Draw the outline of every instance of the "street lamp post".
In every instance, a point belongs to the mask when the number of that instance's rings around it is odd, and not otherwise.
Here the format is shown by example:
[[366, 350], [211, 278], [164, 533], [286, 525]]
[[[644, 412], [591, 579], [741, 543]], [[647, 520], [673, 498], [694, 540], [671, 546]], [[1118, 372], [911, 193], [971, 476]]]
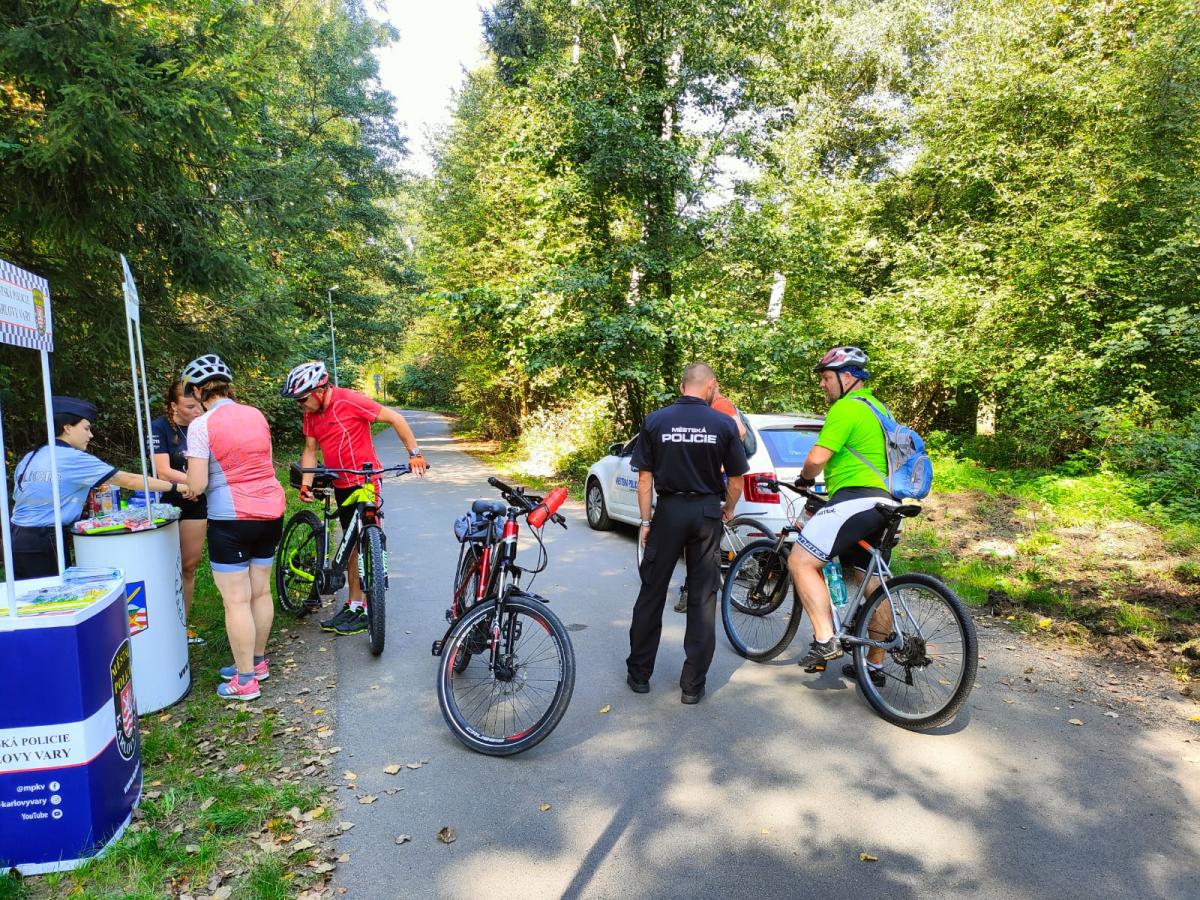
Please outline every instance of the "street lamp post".
[[330, 334], [333, 372], [333, 378], [335, 386], [339, 386], [337, 365], [336, 344], [332, 303], [332, 293], [340, 287], [336, 284], [327, 289]]

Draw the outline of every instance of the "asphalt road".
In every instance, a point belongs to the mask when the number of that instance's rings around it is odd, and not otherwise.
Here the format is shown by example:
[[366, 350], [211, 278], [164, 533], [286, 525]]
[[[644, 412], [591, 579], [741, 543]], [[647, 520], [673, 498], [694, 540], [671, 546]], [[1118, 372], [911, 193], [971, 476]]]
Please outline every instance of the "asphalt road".
[[[632, 530], [589, 531], [580, 503], [565, 506], [570, 531], [547, 527], [550, 567], [533, 586], [571, 628], [579, 668], [572, 705], [554, 735], [523, 756], [497, 760], [469, 752], [450, 735], [437, 706], [431, 641], [441, 636], [457, 551], [450, 524], [476, 497], [494, 497], [484, 466], [455, 448], [443, 417], [407, 413], [433, 468], [424, 479], [402, 478], [385, 488], [391, 575], [387, 648], [379, 660], [369, 656], [365, 636], [337, 639], [338, 766], [357, 773], [356, 790], [339, 787], [340, 819], [354, 823], [338, 847], [351, 855], [333, 881], [353, 898], [492, 897], [1066, 898], [1200, 898], [1200, 730], [1188, 727], [1179, 702], [1122, 702], [1125, 676], [1103, 664], [1027, 641], [1000, 626], [980, 629], [984, 666], [964, 715], [937, 734], [913, 734], [884, 723], [835, 671], [811, 677], [792, 664], [807, 639], [802, 630], [791, 649], [771, 665], [754, 664], [735, 655], [720, 631], [706, 699], [695, 708], [681, 705], [677, 681], [682, 659], [683, 617], [669, 610], [651, 694], [634, 696], [623, 683], [628, 624], [637, 588]], [[404, 454], [390, 431], [377, 439], [385, 465]], [[384, 766], [424, 761], [428, 764], [387, 776]], [[447, 846], [434, 837], [446, 825], [458, 838]], [[367, 792], [379, 798], [368, 806], [355, 801]]]

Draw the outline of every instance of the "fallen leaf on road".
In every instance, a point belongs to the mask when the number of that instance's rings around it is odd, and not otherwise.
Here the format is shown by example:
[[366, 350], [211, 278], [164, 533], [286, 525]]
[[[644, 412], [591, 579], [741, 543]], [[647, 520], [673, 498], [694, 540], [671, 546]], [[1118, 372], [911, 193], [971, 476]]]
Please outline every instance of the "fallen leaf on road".
[[377, 801], [377, 796], [368, 794], [358, 798], [358, 802], [361, 804], [371, 804]]
[[421, 768], [421, 766], [424, 764], [420, 762], [414, 762], [406, 764], [406, 767], [413, 770]]
[[383, 770], [385, 774], [391, 775], [395, 775], [401, 770], [402, 766], [398, 764], [390, 764], [385, 766]]
[[289, 848], [289, 855], [294, 855], [298, 853], [311, 848], [314, 846], [312, 842], [306, 839], [297, 842]]
[[323, 862], [325, 863], [320, 863], [312, 867], [315, 873], [322, 874], [330, 872], [334, 870], [336, 867], [333, 863]]
[[411, 835], [405, 834], [401, 834], [396, 837], [395, 842], [398, 845], [402, 845], [412, 840]]
[[447, 844], [453, 843], [456, 839], [456, 834], [454, 830], [448, 826], [446, 826], [439, 830], [436, 836], [438, 841]]
[[337, 862], [342, 863], [349, 862], [351, 857], [350, 853], [347, 852], [342, 854], [337, 857]]
[[1052, 624], [1052, 619], [1045, 617], [1038, 620], [1037, 627], [1040, 629], [1045, 630], [1050, 628]]
[[1119, 718], [1119, 714], [1114, 712], [1106, 712], [1103, 714], [1107, 717], [1115, 718]]
[[551, 804], [542, 802], [538, 807], [540, 812], [548, 812], [551, 808]]
[[302, 817], [304, 821], [309, 822], [317, 818], [319, 818], [323, 815], [325, 811], [323, 806], [318, 806], [313, 809], [305, 813]]
[[1084, 724], [1082, 720], [1076, 718], [1068, 719], [1068, 724], [1076, 726], [1081, 726]]
[[874, 862], [878, 861], [878, 857], [865, 852], [860, 852], [859, 857], [860, 861], [867, 862]]
[[357, 774], [352, 771], [347, 770], [343, 774], [343, 778], [346, 780], [357, 780]]
[[338, 826], [338, 831], [342, 833], [348, 832], [350, 830], [355, 827], [353, 823], [345, 821], [341, 821]]
[[1003, 699], [1003, 701], [1007, 704], [1011, 704], [1015, 703], [1015, 701], [1011, 699]]
[[312, 714], [318, 716], [324, 714], [325, 710], [322, 708], [312, 709]]
[[389, 796], [399, 792], [403, 788], [389, 788], [384, 791]]
[[1194, 715], [1189, 718], [1189, 721], [1196, 722], [1200, 722], [1200, 715]]
[[606, 714], [611, 711], [611, 705], [606, 705], [599, 709], [599, 713]]

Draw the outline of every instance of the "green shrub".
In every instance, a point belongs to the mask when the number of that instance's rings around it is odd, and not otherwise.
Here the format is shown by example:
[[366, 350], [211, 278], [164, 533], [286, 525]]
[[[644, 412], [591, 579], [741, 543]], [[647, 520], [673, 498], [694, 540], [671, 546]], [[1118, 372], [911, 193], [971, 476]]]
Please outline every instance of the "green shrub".
[[616, 429], [610, 403], [607, 398], [593, 394], [581, 395], [558, 407], [539, 409], [527, 417], [519, 442], [521, 470], [530, 475], [544, 477], [555, 475], [581, 476], [590, 464], [604, 455]]

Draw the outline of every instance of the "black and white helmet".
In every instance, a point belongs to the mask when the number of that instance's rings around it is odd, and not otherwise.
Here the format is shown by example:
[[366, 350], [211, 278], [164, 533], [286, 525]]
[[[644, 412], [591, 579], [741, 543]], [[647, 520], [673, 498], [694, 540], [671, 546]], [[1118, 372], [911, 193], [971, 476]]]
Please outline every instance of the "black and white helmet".
[[304, 397], [329, 383], [329, 377], [325, 364], [321, 361], [309, 361], [301, 364], [292, 369], [285, 380], [285, 384], [281, 390], [281, 397], [294, 399]]
[[186, 387], [198, 387], [214, 380], [222, 380], [232, 383], [233, 378], [231, 369], [215, 354], [207, 354], [193, 360], [184, 367], [180, 377]]

